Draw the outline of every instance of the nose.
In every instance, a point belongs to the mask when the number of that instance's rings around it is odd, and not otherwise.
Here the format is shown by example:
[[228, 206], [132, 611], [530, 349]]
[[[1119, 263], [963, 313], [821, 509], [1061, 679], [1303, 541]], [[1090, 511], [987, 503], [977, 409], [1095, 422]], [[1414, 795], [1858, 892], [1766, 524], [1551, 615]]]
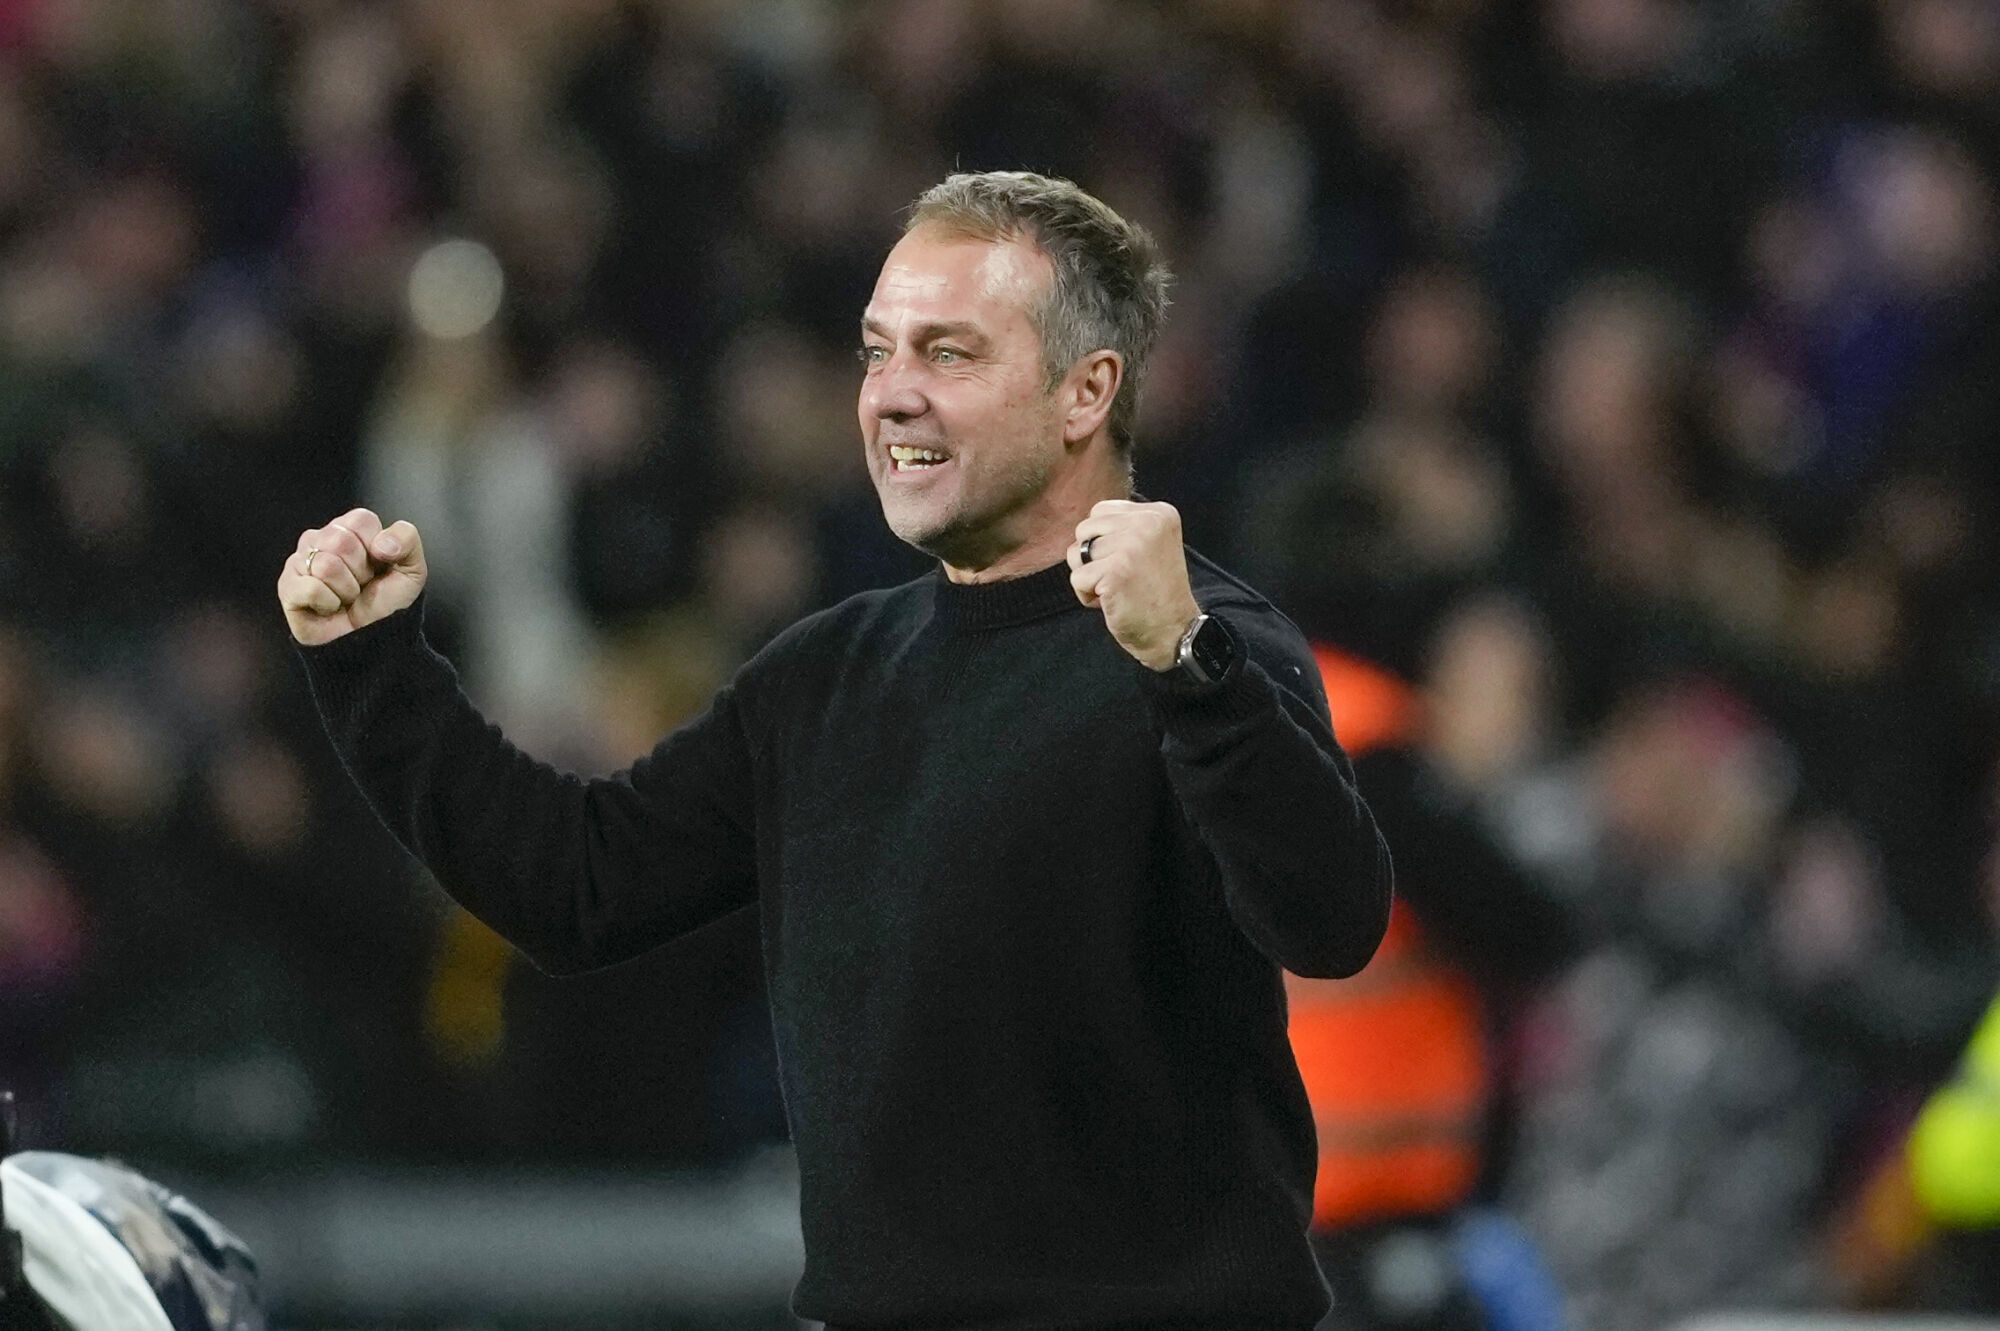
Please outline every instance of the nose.
[[919, 417], [928, 410], [928, 401], [921, 390], [920, 365], [908, 351], [899, 349], [873, 373], [864, 378], [861, 390], [861, 404], [864, 411], [880, 420], [899, 421]]

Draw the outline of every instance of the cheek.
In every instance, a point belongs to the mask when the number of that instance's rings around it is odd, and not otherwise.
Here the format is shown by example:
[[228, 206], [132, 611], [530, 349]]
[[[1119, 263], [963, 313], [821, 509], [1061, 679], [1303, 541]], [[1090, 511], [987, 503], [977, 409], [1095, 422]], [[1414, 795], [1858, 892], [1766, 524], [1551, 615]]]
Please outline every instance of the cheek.
[[994, 436], [1007, 439], [1016, 448], [1037, 449], [1054, 424], [1049, 396], [1039, 391], [1039, 381], [1021, 379], [991, 388], [983, 403], [983, 420]]

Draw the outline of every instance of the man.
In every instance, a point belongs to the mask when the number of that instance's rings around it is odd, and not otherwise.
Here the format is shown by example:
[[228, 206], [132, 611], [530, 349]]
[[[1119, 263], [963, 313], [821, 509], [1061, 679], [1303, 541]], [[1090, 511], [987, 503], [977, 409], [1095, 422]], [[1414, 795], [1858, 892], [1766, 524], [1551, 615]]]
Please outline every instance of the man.
[[1139, 380], [1164, 312], [1167, 275], [1145, 233], [1066, 181], [998, 172], [953, 176], [920, 197], [863, 313], [859, 418], [868, 466], [890, 527], [942, 566], [906, 586], [859, 595], [788, 629], [740, 671], [705, 712], [623, 773], [587, 782], [533, 762], [482, 722], [419, 632], [424, 560], [417, 531], [358, 509], [301, 537], [278, 593], [341, 758], [391, 829], [466, 906], [549, 971], [579, 971], [632, 957], [744, 905], [758, 904], [782, 1087], [800, 1163], [806, 1266], [793, 1300], [798, 1314], [844, 1327], [1313, 1327], [1327, 1301], [1306, 1240], [1315, 1163], [1311, 1115], [1287, 1046], [1281, 969], [1337, 977], [1364, 966], [1385, 929], [1389, 858], [1331, 732], [1313, 658], [1294, 627], [1252, 591], [1183, 546], [1174, 509], [1131, 499], [1129, 461]]

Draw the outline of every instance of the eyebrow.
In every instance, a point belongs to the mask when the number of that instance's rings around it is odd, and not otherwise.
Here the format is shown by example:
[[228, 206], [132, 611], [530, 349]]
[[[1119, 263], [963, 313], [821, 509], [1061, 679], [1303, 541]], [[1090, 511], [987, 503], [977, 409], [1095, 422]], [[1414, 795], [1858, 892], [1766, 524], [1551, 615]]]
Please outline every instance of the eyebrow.
[[[942, 338], [953, 338], [985, 344], [987, 339], [982, 330], [974, 323], [967, 321], [939, 322], [930, 321], [916, 324], [912, 330], [913, 339], [918, 342], [927, 342]], [[887, 326], [871, 316], [864, 316], [861, 327], [865, 333], [871, 333], [892, 341], [894, 335]]]

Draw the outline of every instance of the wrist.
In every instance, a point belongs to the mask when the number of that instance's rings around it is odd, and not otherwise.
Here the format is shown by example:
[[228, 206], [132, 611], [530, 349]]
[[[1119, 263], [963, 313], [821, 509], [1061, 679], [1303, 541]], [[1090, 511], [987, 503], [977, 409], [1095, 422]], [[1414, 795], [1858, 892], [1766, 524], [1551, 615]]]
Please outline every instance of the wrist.
[[1173, 627], [1157, 651], [1141, 658], [1141, 662], [1157, 673], [1174, 672], [1180, 665], [1182, 644], [1203, 613], [1199, 605], [1190, 598], [1183, 613], [1179, 613], [1169, 622]]

